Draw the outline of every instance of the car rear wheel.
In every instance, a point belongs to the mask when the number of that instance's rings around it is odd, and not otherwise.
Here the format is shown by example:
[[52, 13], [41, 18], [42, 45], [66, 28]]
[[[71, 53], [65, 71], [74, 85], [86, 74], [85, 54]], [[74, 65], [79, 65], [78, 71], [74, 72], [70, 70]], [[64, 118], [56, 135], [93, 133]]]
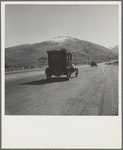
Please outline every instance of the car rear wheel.
[[71, 71], [69, 69], [67, 73], [67, 78], [70, 79], [71, 77]]
[[79, 76], [78, 75], [78, 68], [77, 68], [75, 73], [75, 77]]
[[50, 74], [46, 74], [46, 77], [48, 80], [51, 79], [51, 75]]

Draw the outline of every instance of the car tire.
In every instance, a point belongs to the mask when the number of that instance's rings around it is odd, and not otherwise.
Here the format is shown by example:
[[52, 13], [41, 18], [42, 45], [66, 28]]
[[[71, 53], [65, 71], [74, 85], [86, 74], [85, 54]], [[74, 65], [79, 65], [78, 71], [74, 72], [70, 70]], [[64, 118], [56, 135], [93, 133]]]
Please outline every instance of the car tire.
[[77, 68], [75, 73], [75, 77], [79, 76], [78, 75], [78, 68]]
[[79, 74], [75, 73], [75, 77], [77, 77], [77, 75]]
[[48, 80], [52, 79], [51, 78], [51, 75], [50, 74], [46, 74], [47, 81]]
[[70, 79], [71, 77], [71, 71], [69, 69], [67, 73], [67, 78]]

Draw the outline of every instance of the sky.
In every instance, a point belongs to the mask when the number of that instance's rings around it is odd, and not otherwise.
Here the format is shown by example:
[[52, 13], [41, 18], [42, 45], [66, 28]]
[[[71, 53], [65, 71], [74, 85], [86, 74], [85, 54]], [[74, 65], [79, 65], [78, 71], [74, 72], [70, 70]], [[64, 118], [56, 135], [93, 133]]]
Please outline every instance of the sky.
[[112, 47], [118, 44], [119, 17], [119, 5], [85, 5], [81, 4], [77, 5], [47, 5], [49, 4], [41, 5], [37, 4], [39, 5], [12, 4], [10, 5], [6, 3], [5, 8], [5, 47], [9, 47], [17, 45], [39, 43], [50, 39], [51, 38], [59, 36], [68, 36], [76, 38], [87, 41], [107, 47]]

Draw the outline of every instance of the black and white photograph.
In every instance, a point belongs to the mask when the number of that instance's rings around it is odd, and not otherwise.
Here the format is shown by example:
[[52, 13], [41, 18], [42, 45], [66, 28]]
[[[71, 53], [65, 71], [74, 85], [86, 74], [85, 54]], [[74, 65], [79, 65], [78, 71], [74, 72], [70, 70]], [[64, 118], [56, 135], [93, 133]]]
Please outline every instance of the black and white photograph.
[[[41, 1], [37, 2], [16, 1], [14, 2], [3, 2], [1, 6], [2, 14], [2, 25], [1, 29], [2, 39], [1, 59], [2, 65], [2, 96], [3, 140], [3, 148], [84, 148], [117, 148], [121, 146], [121, 119], [121, 46], [121, 2], [114, 1], [102, 2], [98, 1], [94, 2], [87, 1], [77, 2], [45, 2]], [[39, 140], [39, 138], [37, 143], [34, 138], [38, 132], [35, 127], [39, 125], [44, 133], [40, 132], [39, 137], [43, 134], [44, 139]], [[99, 146], [97, 142], [92, 143], [90, 136], [94, 139], [96, 132], [100, 135], [95, 139], [104, 140]], [[39, 119], [41, 122], [34, 125], [33, 131], [31, 122], [35, 123]], [[19, 140], [22, 136], [20, 131], [25, 132], [24, 139]], [[61, 143], [55, 142], [56, 138], [61, 139]], [[15, 123], [13, 127], [8, 126], [13, 122]], [[84, 126], [81, 132], [79, 124], [80, 125]], [[16, 140], [16, 142], [11, 142], [10, 138]], [[105, 123], [107, 123], [107, 129], [104, 129]], [[70, 132], [66, 137], [64, 132]], [[75, 142], [75, 136], [80, 139]], [[49, 143], [49, 140], [54, 138], [53, 142]], [[13, 131], [13, 135], [11, 132], [6, 138], [7, 133]], [[49, 122], [51, 122], [51, 129], [49, 129]], [[58, 130], [58, 126], [64, 127]], [[75, 134], [73, 140], [71, 134]], [[111, 137], [106, 139], [107, 134]], [[75, 130], [76, 124], [80, 122]], [[16, 131], [20, 132], [19, 137], [18, 135]], [[27, 120], [30, 124], [25, 124]], [[81, 134], [81, 133], [85, 135], [85, 139]], [[92, 134], [88, 135], [91, 130]], [[51, 132], [55, 134], [51, 136]], [[31, 117], [35, 120], [30, 120]], [[26, 136], [29, 136], [30, 141]], [[47, 123], [46, 117], [48, 120], [48, 125]], [[104, 125], [100, 123], [103, 121]], [[93, 132], [95, 128], [97, 131]], [[65, 137], [63, 141], [62, 136]], [[66, 131], [63, 130], [67, 127]], [[20, 121], [21, 119], [26, 121]], [[59, 125], [61, 121], [62, 125]], [[72, 127], [67, 126], [72, 125]], [[73, 133], [71, 132], [73, 128]]]

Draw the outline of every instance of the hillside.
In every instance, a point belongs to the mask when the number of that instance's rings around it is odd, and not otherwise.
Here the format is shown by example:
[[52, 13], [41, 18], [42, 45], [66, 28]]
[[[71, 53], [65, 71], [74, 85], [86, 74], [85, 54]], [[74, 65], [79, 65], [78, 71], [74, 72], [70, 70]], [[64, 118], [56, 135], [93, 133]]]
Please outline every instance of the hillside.
[[[100, 61], [106, 59], [110, 53], [108, 49], [100, 45], [95, 44], [90, 42], [74, 38], [65, 36], [61, 36], [63, 37], [56, 37], [51, 39], [47, 41], [44, 41], [40, 43], [33, 44], [19, 45], [20, 46], [10, 47], [5, 49], [5, 61], [7, 65], [16, 66], [31, 66], [35, 67], [42, 63], [42, 64], [47, 63], [47, 51], [50, 50], [59, 50], [63, 48], [70, 50], [74, 52], [76, 56], [76, 60], [79, 61], [84, 61], [87, 59], [95, 59], [98, 61]], [[40, 62], [38, 61], [40, 58]]]
[[117, 45], [111, 48], [109, 48], [109, 52], [110, 52], [113, 58], [114, 59], [118, 59], [118, 56], [119, 52], [118, 54], [119, 48], [119, 46]]
[[115, 54], [119, 54], [118, 53], [119, 48], [118, 45], [115, 46], [109, 49], [111, 53]]

